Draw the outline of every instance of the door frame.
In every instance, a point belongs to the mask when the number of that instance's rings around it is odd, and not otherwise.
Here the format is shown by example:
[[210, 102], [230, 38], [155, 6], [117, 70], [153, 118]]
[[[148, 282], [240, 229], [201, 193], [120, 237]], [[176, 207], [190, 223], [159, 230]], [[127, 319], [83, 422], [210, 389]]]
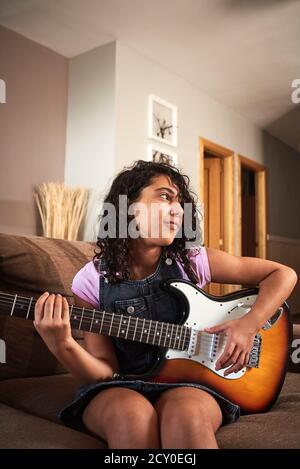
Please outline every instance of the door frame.
[[256, 257], [267, 259], [267, 171], [265, 166], [250, 159], [238, 154], [237, 157], [238, 162], [237, 167], [237, 179], [238, 183], [237, 187], [238, 191], [238, 217], [238, 255], [242, 256], [242, 208], [241, 204], [242, 192], [241, 167], [245, 166], [255, 172], [255, 206], [256, 228]]
[[223, 218], [225, 222], [223, 229], [223, 250], [231, 254], [235, 254], [235, 221], [234, 198], [234, 151], [228, 149], [204, 138], [200, 136], [199, 140], [200, 156], [200, 186], [199, 191], [203, 209], [203, 224], [202, 229], [204, 238], [204, 212], [206, 208], [204, 206], [204, 155], [206, 151], [220, 158], [223, 158], [224, 180], [224, 195], [223, 193], [224, 201], [224, 211]]

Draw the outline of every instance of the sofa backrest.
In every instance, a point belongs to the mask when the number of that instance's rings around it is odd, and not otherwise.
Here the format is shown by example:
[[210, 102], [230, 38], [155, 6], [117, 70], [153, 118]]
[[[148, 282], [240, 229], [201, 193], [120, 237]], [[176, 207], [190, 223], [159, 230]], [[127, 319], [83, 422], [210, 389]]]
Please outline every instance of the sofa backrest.
[[[44, 292], [59, 293], [66, 297], [69, 304], [74, 304], [74, 298], [70, 287], [75, 274], [88, 262], [92, 260], [96, 244], [91, 242], [73, 241], [35, 236], [28, 236], [0, 233], [0, 292], [37, 298]], [[5, 351], [5, 362], [0, 361], [0, 379], [58, 374], [67, 372], [49, 350], [34, 327], [32, 320], [11, 317], [1, 314], [1, 304], [0, 307], [0, 334], [1, 356]], [[72, 330], [73, 335], [76, 340], [82, 343], [82, 332]]]

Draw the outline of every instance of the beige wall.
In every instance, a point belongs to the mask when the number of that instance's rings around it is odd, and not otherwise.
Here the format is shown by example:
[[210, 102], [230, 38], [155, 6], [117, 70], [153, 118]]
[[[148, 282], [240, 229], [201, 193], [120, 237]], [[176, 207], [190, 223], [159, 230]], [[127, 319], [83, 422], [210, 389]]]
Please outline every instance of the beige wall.
[[38, 217], [32, 195], [34, 187], [42, 182], [54, 180], [59, 181], [64, 181], [66, 122], [68, 75], [68, 59], [59, 55], [44, 47], [6, 28], [0, 27], [0, 78], [4, 79], [6, 84], [6, 103], [0, 105], [0, 231], [17, 234], [41, 234]]
[[264, 164], [267, 168], [268, 208], [268, 233], [282, 237], [298, 239], [300, 243], [300, 219], [299, 215], [300, 193], [299, 174], [300, 176], [300, 154], [282, 142], [264, 131], [263, 147], [264, 157]]
[[[269, 235], [267, 240], [268, 258], [284, 264], [288, 265], [294, 269], [297, 273], [299, 279], [300, 279], [300, 240], [296, 239], [278, 236], [273, 236]], [[300, 295], [299, 280], [296, 286], [288, 300], [289, 305], [293, 314], [300, 314]]]

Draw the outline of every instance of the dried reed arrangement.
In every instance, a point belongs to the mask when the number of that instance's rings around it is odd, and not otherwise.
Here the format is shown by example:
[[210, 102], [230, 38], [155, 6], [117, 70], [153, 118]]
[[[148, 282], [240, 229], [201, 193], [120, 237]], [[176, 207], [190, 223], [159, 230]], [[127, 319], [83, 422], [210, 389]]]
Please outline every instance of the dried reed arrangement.
[[79, 227], [87, 209], [88, 195], [88, 189], [84, 188], [73, 188], [65, 186], [63, 183], [55, 182], [45, 182], [37, 187], [37, 191], [33, 193], [34, 198], [37, 204], [41, 218], [43, 229], [43, 236], [48, 237], [70, 240], [77, 240]]

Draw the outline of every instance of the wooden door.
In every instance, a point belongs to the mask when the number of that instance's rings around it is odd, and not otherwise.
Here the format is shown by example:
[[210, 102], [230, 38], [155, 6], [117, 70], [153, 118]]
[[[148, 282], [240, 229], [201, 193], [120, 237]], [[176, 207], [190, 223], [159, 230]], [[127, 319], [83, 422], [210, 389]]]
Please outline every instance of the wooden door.
[[[266, 168], [262, 165], [252, 160], [239, 156], [238, 167], [238, 255], [245, 256], [254, 256], [266, 259], [267, 257], [266, 243], [267, 231], [267, 215], [266, 184]], [[244, 194], [243, 182], [247, 176], [249, 180], [249, 174], [251, 174], [252, 181], [251, 200], [248, 193]], [[251, 239], [249, 242], [249, 235]]]
[[[223, 229], [224, 225], [223, 220], [224, 213], [223, 200], [223, 159], [216, 157], [205, 157], [204, 160], [204, 243], [206, 247], [211, 247], [217, 249], [223, 249]], [[223, 285], [212, 282], [203, 289], [209, 293], [215, 295], [223, 295]]]

